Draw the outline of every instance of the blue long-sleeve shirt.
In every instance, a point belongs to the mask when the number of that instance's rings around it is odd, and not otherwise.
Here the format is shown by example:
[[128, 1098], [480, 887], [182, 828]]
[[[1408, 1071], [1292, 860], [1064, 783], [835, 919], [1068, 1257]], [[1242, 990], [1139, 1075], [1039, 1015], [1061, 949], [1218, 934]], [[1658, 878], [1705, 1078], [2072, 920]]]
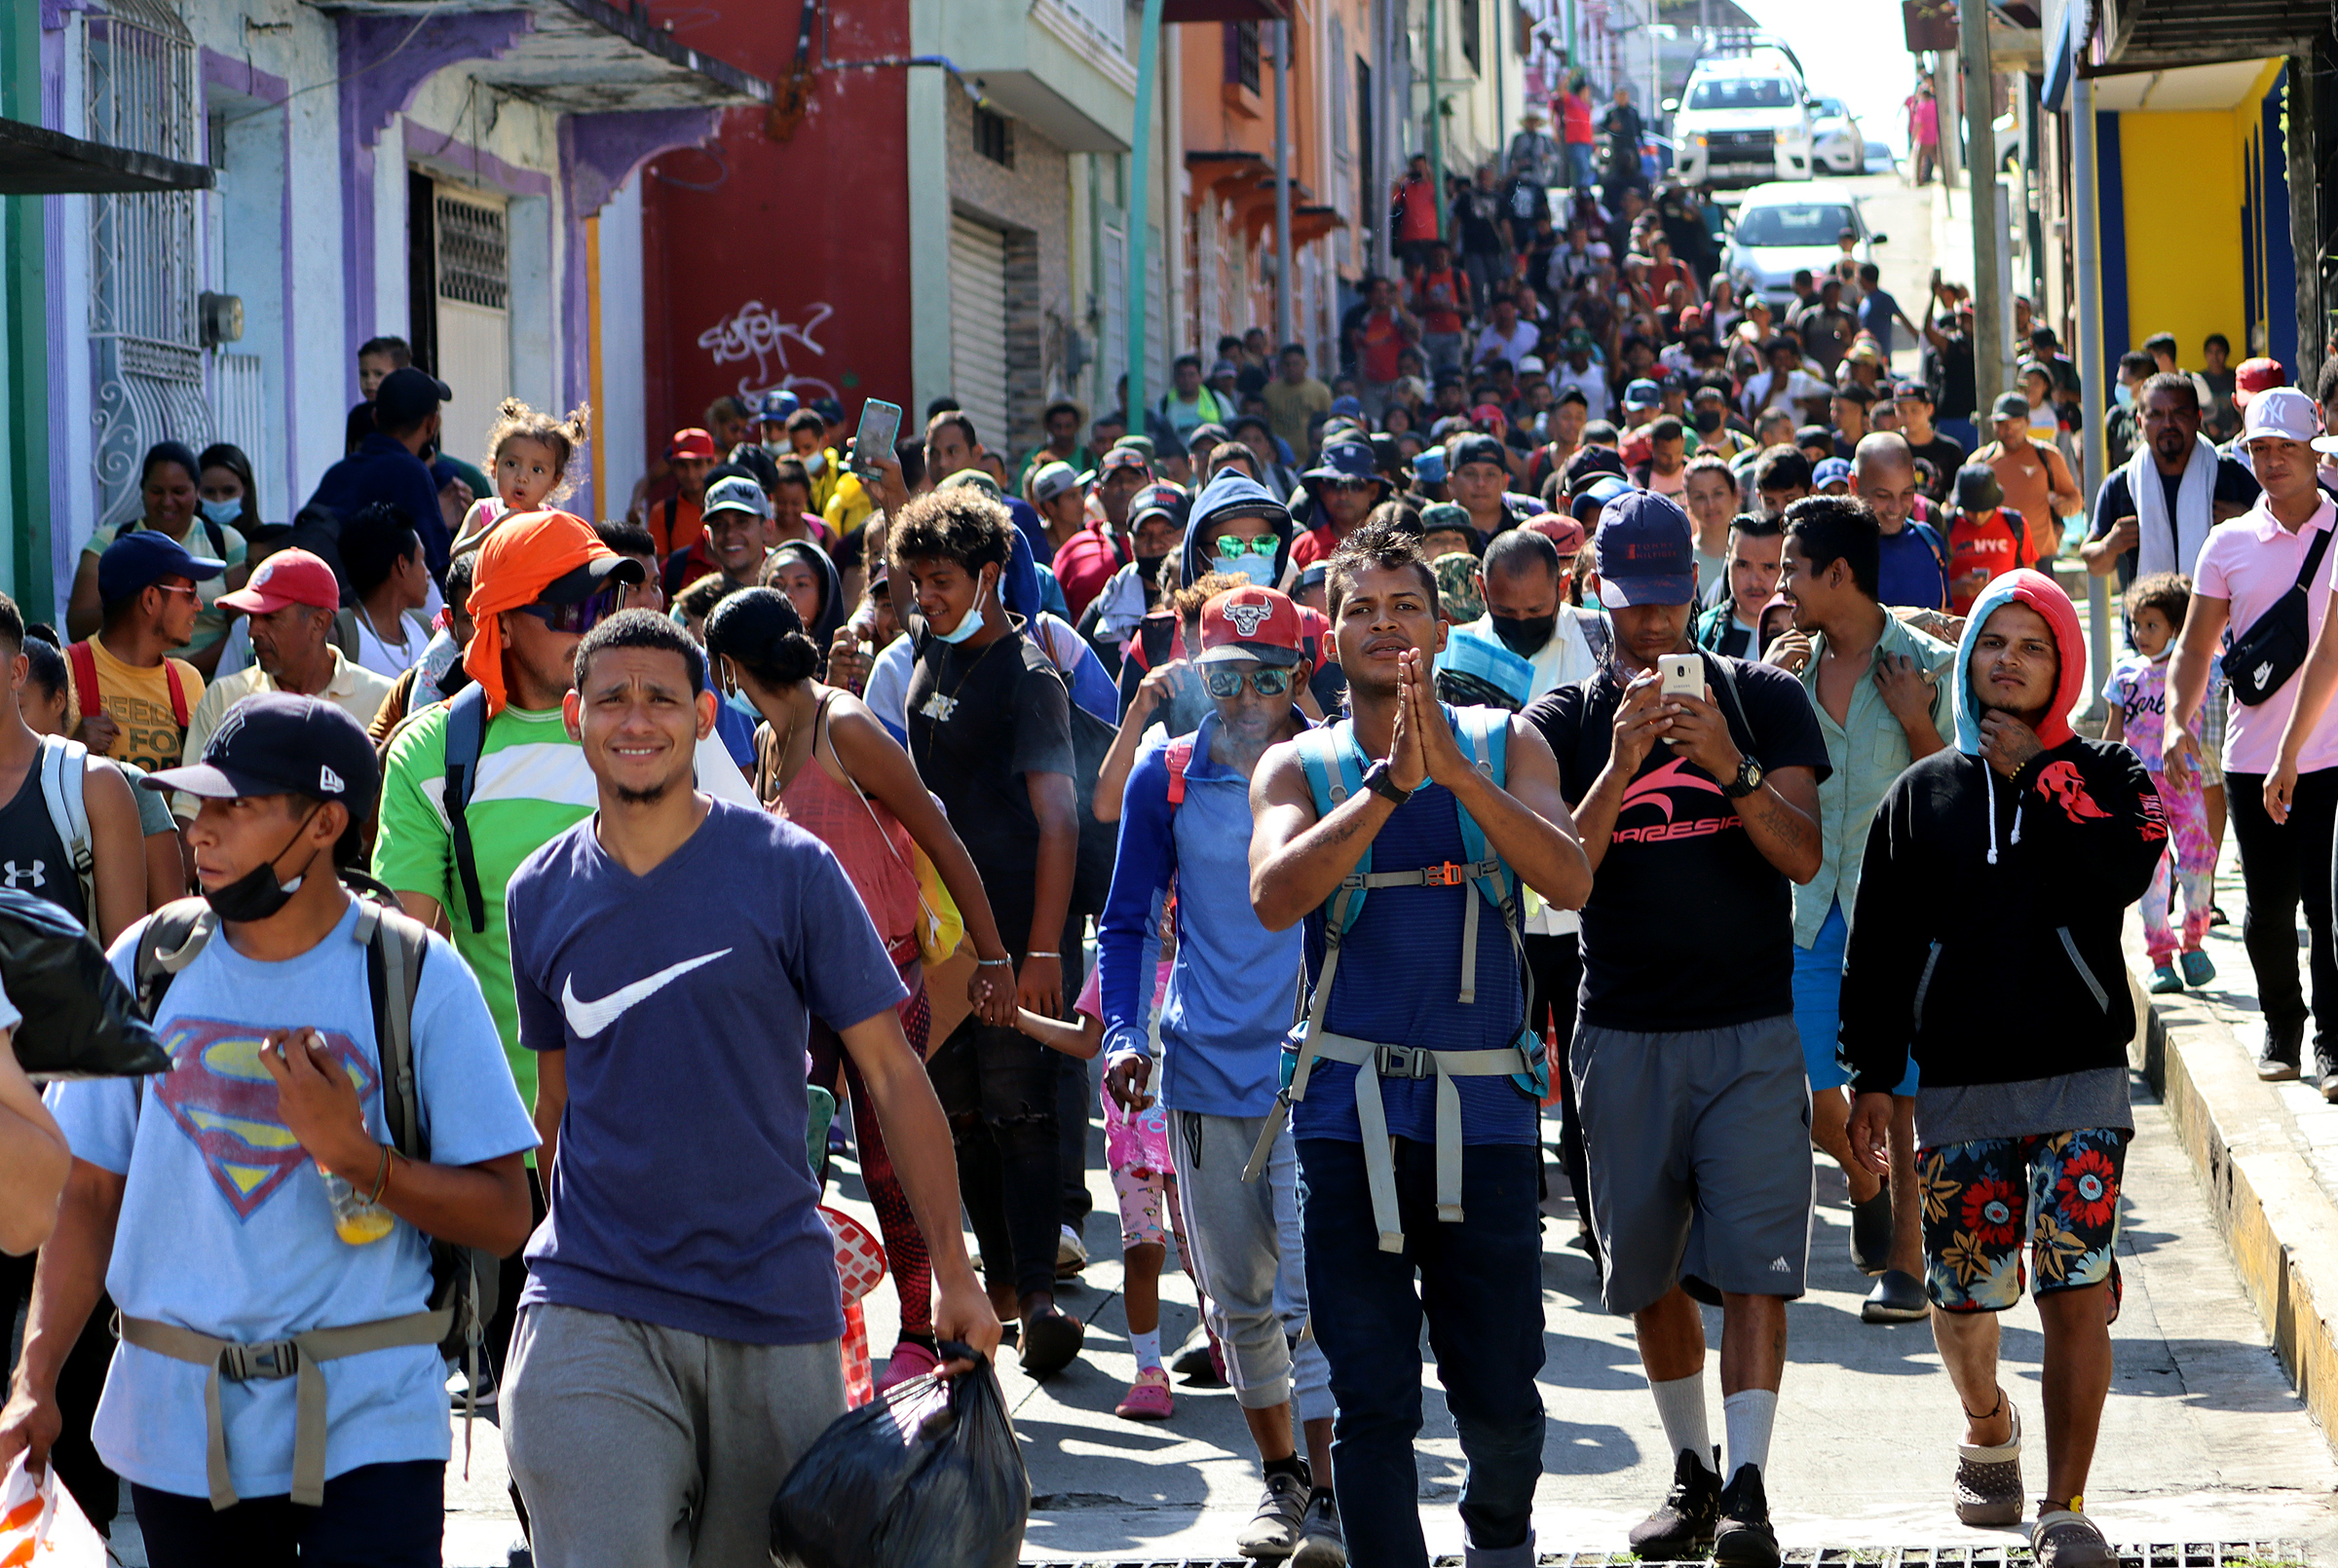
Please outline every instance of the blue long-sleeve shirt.
[[1154, 742], [1141, 750], [1126, 786], [1113, 881], [1100, 924], [1098, 945], [1105, 1050], [1148, 1053], [1158, 896], [1176, 879], [1178, 946], [1159, 1019], [1162, 1049], [1156, 1090], [1170, 1109], [1224, 1116], [1261, 1116], [1269, 1112], [1279, 1084], [1279, 1048], [1291, 1024], [1302, 955], [1302, 930], [1265, 931], [1250, 904], [1248, 855], [1253, 823], [1247, 777], [1210, 756], [1219, 722], [1213, 712], [1195, 733], [1182, 805], [1171, 808], [1166, 742]]
[[366, 504], [378, 501], [398, 504], [407, 511], [423, 544], [433, 578], [443, 579], [452, 541], [438, 504], [437, 487], [427, 465], [400, 442], [378, 431], [366, 436], [355, 453], [328, 467], [307, 504], [328, 508], [344, 521]]

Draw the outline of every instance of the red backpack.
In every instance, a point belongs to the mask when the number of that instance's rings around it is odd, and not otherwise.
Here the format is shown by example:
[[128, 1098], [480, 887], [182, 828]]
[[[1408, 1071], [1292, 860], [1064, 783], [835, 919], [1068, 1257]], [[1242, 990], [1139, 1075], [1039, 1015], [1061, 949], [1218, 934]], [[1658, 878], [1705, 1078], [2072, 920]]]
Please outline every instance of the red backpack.
[[[71, 644], [65, 651], [69, 666], [77, 711], [85, 718], [101, 711], [101, 691], [92, 645], [87, 640]], [[174, 721], [183, 733], [189, 723], [190, 713], [176, 660], [166, 657], [163, 663]]]

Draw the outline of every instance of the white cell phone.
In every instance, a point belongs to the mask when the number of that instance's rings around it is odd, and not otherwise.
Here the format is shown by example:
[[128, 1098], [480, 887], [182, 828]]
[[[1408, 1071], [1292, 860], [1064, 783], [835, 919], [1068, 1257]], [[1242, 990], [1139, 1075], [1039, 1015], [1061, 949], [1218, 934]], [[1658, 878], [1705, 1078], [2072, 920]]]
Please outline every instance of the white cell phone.
[[[1669, 700], [1681, 696], [1702, 698], [1705, 691], [1701, 658], [1696, 653], [1660, 655], [1657, 662], [1660, 685], [1660, 699]], [[1669, 745], [1678, 745], [1677, 741], [1669, 734], [1661, 737]]]

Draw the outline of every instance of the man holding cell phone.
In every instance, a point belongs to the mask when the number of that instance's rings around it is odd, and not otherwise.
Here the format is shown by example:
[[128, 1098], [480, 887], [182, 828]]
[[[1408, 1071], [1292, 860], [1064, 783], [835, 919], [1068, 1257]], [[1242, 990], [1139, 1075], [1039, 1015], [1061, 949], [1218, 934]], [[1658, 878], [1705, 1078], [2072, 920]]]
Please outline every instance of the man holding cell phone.
[[[1762, 1483], [1786, 1349], [1786, 1301], [1803, 1293], [1812, 1180], [1803, 1060], [1792, 1012], [1791, 882], [1808, 881], [1822, 867], [1817, 784], [1829, 771], [1827, 746], [1806, 693], [1784, 671], [1698, 651], [1688, 636], [1696, 578], [1691, 521], [1671, 499], [1632, 490], [1602, 509], [1587, 586], [1607, 610], [1615, 632], [1604, 668], [1535, 702], [1525, 715], [1549, 741], [1595, 877], [1580, 929], [1585, 985], [1569, 1061], [1589, 1150], [1590, 1219], [1602, 1251], [1603, 1304], [1631, 1317], [1677, 1473], [1669, 1497], [1629, 1538], [1641, 1557], [1703, 1555], [1738, 1568], [1775, 1568], [1780, 1558]], [[1716, 1474], [1703, 1393], [1705, 1338], [1698, 1298], [1723, 1307], [1722, 1374], [1729, 1469]], [[1725, 940], [1682, 942], [1682, 910], [1692, 910]]]

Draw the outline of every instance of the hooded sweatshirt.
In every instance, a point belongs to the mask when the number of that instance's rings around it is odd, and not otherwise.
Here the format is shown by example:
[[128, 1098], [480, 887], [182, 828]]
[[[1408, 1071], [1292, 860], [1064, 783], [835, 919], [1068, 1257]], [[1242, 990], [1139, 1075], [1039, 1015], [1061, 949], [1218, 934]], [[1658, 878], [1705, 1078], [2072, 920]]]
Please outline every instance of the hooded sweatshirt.
[[[1942, 1115], [1927, 1115], [1937, 1091], [2017, 1084], [2107, 1069], [2123, 1114], [2127, 1046], [2135, 1024], [2120, 942], [2124, 911], [2144, 893], [2168, 839], [2161, 803], [2138, 759], [2126, 746], [2077, 737], [2066, 723], [2084, 685], [2087, 652], [2075, 610], [2058, 585], [2037, 572], [2018, 570], [1993, 579], [1973, 606], [1955, 662], [1955, 745], [1911, 765], [1887, 793], [1870, 826], [1842, 983], [1839, 1055], [1858, 1092], [1889, 1093], [1901, 1080], [1911, 1051], [1921, 1070], [1918, 1128], [1927, 1144], [1983, 1134], [1946, 1129]], [[1983, 706], [1969, 677], [1976, 642], [1993, 612], [2016, 601], [2046, 616], [2060, 664], [2053, 705], [2035, 728], [2044, 749], [2008, 780], [1981, 757]], [[2070, 1128], [2027, 1127], [2015, 1101], [2001, 1097], [1991, 1109], [1993, 1137]], [[2043, 1090], [2018, 1097], [2026, 1104], [2052, 1098]]]

